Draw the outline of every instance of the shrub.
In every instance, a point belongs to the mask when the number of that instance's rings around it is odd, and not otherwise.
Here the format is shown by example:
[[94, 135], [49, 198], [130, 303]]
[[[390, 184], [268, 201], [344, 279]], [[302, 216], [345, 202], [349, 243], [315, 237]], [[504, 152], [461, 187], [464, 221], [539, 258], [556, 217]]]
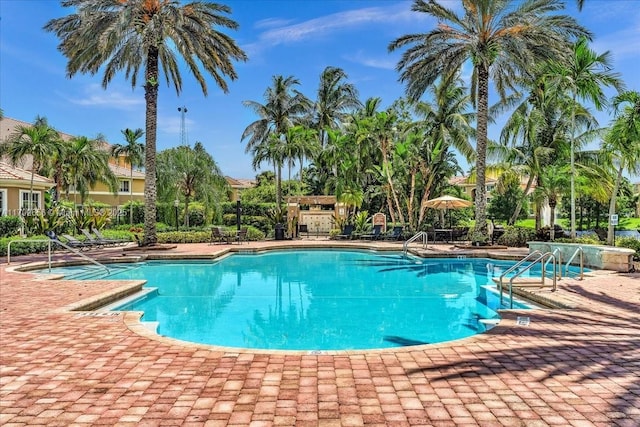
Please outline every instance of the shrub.
[[0, 216], [0, 238], [18, 235], [22, 224], [22, 219], [18, 216]]
[[501, 245], [512, 247], [526, 247], [526, 243], [529, 241], [534, 240], [536, 234], [535, 230], [529, 228], [514, 226], [507, 226], [503, 234], [498, 238], [497, 243]]
[[[12, 237], [8, 237], [0, 238], [0, 256], [7, 256], [8, 245], [10, 241], [17, 241], [11, 245], [11, 255], [13, 256], [30, 254], [33, 253], [46, 252], [48, 246], [48, 242], [36, 242], [26, 241], [19, 237], [16, 236]], [[39, 235], [34, 235], [29, 239], [39, 239], [48, 240], [47, 236]]]
[[616, 246], [619, 247], [627, 248], [635, 250], [634, 260], [640, 260], [640, 239], [632, 237], [622, 237], [616, 239]]

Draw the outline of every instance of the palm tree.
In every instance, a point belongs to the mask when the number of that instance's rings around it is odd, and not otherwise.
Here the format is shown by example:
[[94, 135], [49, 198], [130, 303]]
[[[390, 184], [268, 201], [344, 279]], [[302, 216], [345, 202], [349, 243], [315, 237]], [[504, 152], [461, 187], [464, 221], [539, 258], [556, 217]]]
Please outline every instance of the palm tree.
[[425, 34], [413, 34], [398, 38], [389, 45], [389, 51], [408, 46], [396, 68], [401, 72], [400, 80], [407, 84], [406, 92], [410, 100], [417, 101], [438, 77], [460, 70], [470, 60], [473, 66], [471, 96], [477, 107], [476, 156], [477, 183], [475, 204], [476, 212], [476, 231], [486, 233], [486, 190], [485, 179], [489, 94], [489, 81], [492, 77], [499, 95], [504, 100], [507, 91], [513, 88], [515, 77], [520, 74], [525, 75], [532, 65], [561, 56], [567, 50], [572, 36], [589, 35], [588, 31], [567, 15], [558, 15], [550, 13], [564, 8], [564, 3], [558, 0], [531, 0], [520, 2], [505, 0], [463, 0], [464, 14], [460, 15], [433, 0], [415, 0], [411, 10], [428, 14], [436, 18], [439, 23], [437, 28]]
[[196, 142], [193, 148], [187, 145], [181, 145], [177, 147], [162, 151], [158, 156], [159, 171], [158, 176], [159, 187], [163, 188], [168, 193], [163, 196], [177, 199], [180, 194], [185, 201], [184, 214], [184, 226], [189, 227], [189, 203], [194, 200], [200, 200], [208, 206], [219, 195], [226, 185], [226, 181], [214, 159], [205, 149], [201, 142]]
[[358, 99], [358, 92], [356, 87], [352, 84], [344, 82], [348, 77], [346, 73], [341, 68], [333, 67], [327, 67], [322, 72], [313, 111], [313, 124], [319, 133], [321, 146], [324, 147], [326, 140], [326, 129], [337, 129], [341, 127], [352, 110], [362, 107], [362, 103]]
[[54, 154], [61, 140], [57, 131], [48, 125], [46, 119], [38, 117], [33, 126], [28, 126], [18, 125], [8, 137], [4, 143], [0, 144], [0, 157], [6, 155], [11, 163], [15, 166], [19, 164], [23, 166], [27, 160], [31, 159], [31, 173], [29, 197], [28, 205], [25, 207], [30, 211], [33, 207], [33, 193], [34, 175], [38, 171], [49, 161]]
[[570, 196], [571, 202], [570, 214], [571, 218], [571, 238], [576, 238], [575, 185], [576, 170], [575, 165], [575, 114], [577, 99], [587, 100], [592, 102], [597, 109], [601, 110], [606, 104], [606, 97], [603, 90], [603, 86], [611, 86], [620, 91], [624, 87], [618, 73], [611, 72], [610, 59], [611, 55], [609, 51], [599, 55], [588, 47], [588, 40], [582, 36], [574, 45], [571, 56], [566, 61], [555, 61], [550, 64], [550, 76], [557, 81], [560, 90], [565, 89], [570, 91], [573, 108], [571, 118], [571, 130], [572, 128], [570, 155], [571, 175], [571, 192]]
[[144, 131], [140, 128], [133, 130], [127, 128], [121, 131], [127, 144], [113, 144], [110, 149], [110, 154], [116, 158], [123, 156], [130, 169], [130, 225], [133, 225], [133, 175], [134, 167], [141, 167], [144, 163], [144, 144], [137, 141], [144, 135]]
[[216, 30], [216, 26], [235, 30], [239, 24], [223, 15], [231, 12], [229, 6], [203, 1], [196, 1], [184, 4], [176, 1], [154, 0], [64, 0], [62, 6], [75, 8], [77, 12], [64, 17], [51, 20], [44, 26], [45, 30], [55, 33], [60, 40], [59, 50], [68, 58], [67, 73], [70, 78], [79, 72], [95, 74], [104, 69], [102, 85], [106, 88], [118, 71], [123, 71], [134, 87], [138, 84], [138, 75], [142, 71], [144, 75], [146, 148], [145, 153], [145, 219], [143, 244], [150, 245], [157, 243], [156, 216], [156, 158], [157, 104], [161, 65], [167, 84], [173, 83], [178, 95], [182, 90], [182, 79], [177, 58], [181, 57], [200, 85], [205, 97], [208, 92], [206, 78], [200, 71], [201, 66], [212, 76], [218, 87], [226, 93], [228, 88], [225, 78], [232, 80], [238, 78], [231, 60], [246, 61], [246, 55], [227, 34]]
[[90, 188], [94, 187], [99, 182], [106, 183], [114, 193], [117, 191], [117, 179], [109, 167], [109, 153], [103, 149], [105, 142], [99, 137], [95, 139], [90, 139], [85, 136], [79, 136], [71, 139], [67, 148], [65, 161], [63, 166], [65, 175], [71, 180], [67, 184], [73, 184], [75, 188], [74, 198], [78, 193], [80, 196], [80, 204], [83, 205]]
[[557, 206], [566, 190], [568, 178], [567, 168], [563, 166], [554, 165], [546, 168], [539, 177], [538, 185], [535, 191], [537, 192], [539, 197], [534, 197], [538, 199], [544, 198], [548, 203], [550, 210], [550, 240], [555, 240], [555, 211]]
[[[616, 212], [616, 198], [625, 169], [632, 174], [640, 174], [640, 92], [634, 91], [627, 91], [620, 94], [613, 99], [613, 104], [616, 114], [616, 118], [605, 138], [602, 150], [609, 155], [614, 164], [617, 164], [617, 174], [610, 202], [609, 211], [610, 216]], [[609, 222], [607, 238], [607, 243], [612, 245], [614, 238], [614, 226]]]
[[[278, 75], [272, 77], [272, 86], [267, 89], [264, 94], [265, 104], [261, 104], [255, 101], [244, 101], [243, 105], [250, 107], [260, 118], [247, 126], [243, 132], [241, 139], [249, 138], [245, 151], [252, 152], [261, 144], [270, 144], [283, 141], [289, 128], [293, 127], [301, 122], [305, 113], [310, 110], [311, 103], [304, 95], [293, 88], [301, 83], [294, 76], [285, 77]], [[281, 179], [277, 178], [277, 203], [280, 207], [282, 198]], [[282, 156], [278, 156], [278, 164], [274, 164], [278, 170], [277, 176], [281, 177]]]

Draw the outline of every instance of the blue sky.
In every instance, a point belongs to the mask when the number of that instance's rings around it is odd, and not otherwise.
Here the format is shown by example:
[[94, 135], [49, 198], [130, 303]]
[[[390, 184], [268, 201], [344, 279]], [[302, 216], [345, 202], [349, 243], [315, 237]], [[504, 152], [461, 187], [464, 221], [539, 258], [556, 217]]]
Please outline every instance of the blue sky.
[[[387, 46], [393, 39], [406, 34], [430, 31], [435, 23], [431, 18], [410, 11], [412, 1], [376, 0], [222, 0], [232, 8], [231, 18], [240, 24], [239, 30], [229, 32], [249, 57], [248, 62], [235, 64], [239, 79], [229, 83], [229, 93], [225, 94], [209, 79], [209, 96], [205, 97], [195, 80], [185, 69], [183, 73], [183, 91], [178, 97], [172, 86], [160, 85], [158, 121], [158, 150], [179, 145], [181, 114], [177, 107], [186, 107], [185, 123], [189, 143], [202, 142], [218, 163], [224, 174], [237, 178], [253, 178], [257, 172], [252, 169], [250, 156], [244, 153], [245, 143], [240, 140], [243, 129], [257, 118], [241, 101], [248, 100], [263, 102], [263, 95], [274, 75], [295, 76], [301, 83], [299, 90], [314, 100], [322, 70], [330, 65], [344, 69], [364, 100], [370, 97], [381, 97], [384, 108], [403, 95], [404, 88], [399, 82], [395, 67], [401, 52], [387, 53]], [[102, 75], [77, 75], [68, 80], [65, 73], [66, 59], [57, 51], [58, 39], [41, 29], [47, 21], [73, 12], [53, 0], [0, 0], [0, 106], [7, 117], [32, 122], [38, 115], [46, 117], [51, 125], [64, 133], [94, 137], [100, 133], [111, 143], [123, 143], [121, 129], [144, 127], [144, 93], [141, 87], [134, 88], [121, 76], [116, 77], [105, 91], [101, 86]], [[620, 73], [628, 89], [640, 91], [640, 0], [586, 0], [583, 12], [577, 12], [574, 0], [568, 0], [566, 13], [574, 16], [596, 35], [591, 47], [598, 52], [611, 51], [615, 71]], [[609, 124], [610, 114], [596, 113], [601, 125]], [[450, 7], [459, 7], [459, 0], [443, 0]], [[489, 136], [496, 136], [500, 127], [494, 125]]]

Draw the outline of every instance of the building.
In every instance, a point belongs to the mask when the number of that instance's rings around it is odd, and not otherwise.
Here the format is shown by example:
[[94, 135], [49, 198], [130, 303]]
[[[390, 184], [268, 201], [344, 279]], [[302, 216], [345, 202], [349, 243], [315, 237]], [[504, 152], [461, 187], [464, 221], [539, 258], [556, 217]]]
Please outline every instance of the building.
[[[33, 191], [31, 191], [31, 172], [20, 168], [15, 167], [5, 162], [0, 161], [0, 215], [4, 216], [9, 215], [17, 215], [27, 209], [41, 209], [44, 205], [44, 193], [51, 189], [55, 184], [51, 179], [35, 174], [33, 177]], [[29, 203], [29, 194], [33, 194]]]
[[[143, 171], [133, 170], [125, 160], [124, 155], [117, 158], [109, 158], [109, 167], [118, 181], [117, 193], [113, 193], [105, 183], [99, 183], [88, 191], [87, 198], [114, 207], [119, 207], [131, 200], [144, 202], [144, 187], [145, 175]], [[4, 142], [7, 137], [19, 126], [29, 126], [33, 124], [4, 116], [0, 121], [0, 143]], [[9, 187], [0, 180], [0, 194], [4, 192], [8, 201], [4, 202], [7, 206], [22, 206], [22, 199], [15, 199], [24, 193], [7, 190], [15, 187]], [[30, 172], [33, 161], [29, 158], [25, 158], [15, 169], [28, 173], [30, 181]], [[79, 196], [73, 187], [69, 189], [68, 196], [62, 193], [61, 197], [79, 204]], [[71, 140], [73, 136], [59, 131], [62, 140]], [[23, 174], [19, 172], [11, 175], [14, 181]], [[105, 143], [104, 149], [108, 151], [111, 145]], [[40, 192], [43, 191], [41, 184]], [[56, 185], [52, 184], [48, 188]], [[9, 166], [8, 162], [4, 163]]]

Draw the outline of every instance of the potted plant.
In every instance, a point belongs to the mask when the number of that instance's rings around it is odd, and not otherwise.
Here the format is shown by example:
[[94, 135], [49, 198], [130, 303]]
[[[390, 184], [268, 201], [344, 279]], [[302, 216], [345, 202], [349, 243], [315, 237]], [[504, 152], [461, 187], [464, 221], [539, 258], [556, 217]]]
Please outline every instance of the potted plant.
[[483, 233], [478, 231], [471, 231], [469, 234], [468, 238], [471, 242], [472, 247], [473, 246], [484, 246], [488, 245], [489, 239], [489, 237]]

